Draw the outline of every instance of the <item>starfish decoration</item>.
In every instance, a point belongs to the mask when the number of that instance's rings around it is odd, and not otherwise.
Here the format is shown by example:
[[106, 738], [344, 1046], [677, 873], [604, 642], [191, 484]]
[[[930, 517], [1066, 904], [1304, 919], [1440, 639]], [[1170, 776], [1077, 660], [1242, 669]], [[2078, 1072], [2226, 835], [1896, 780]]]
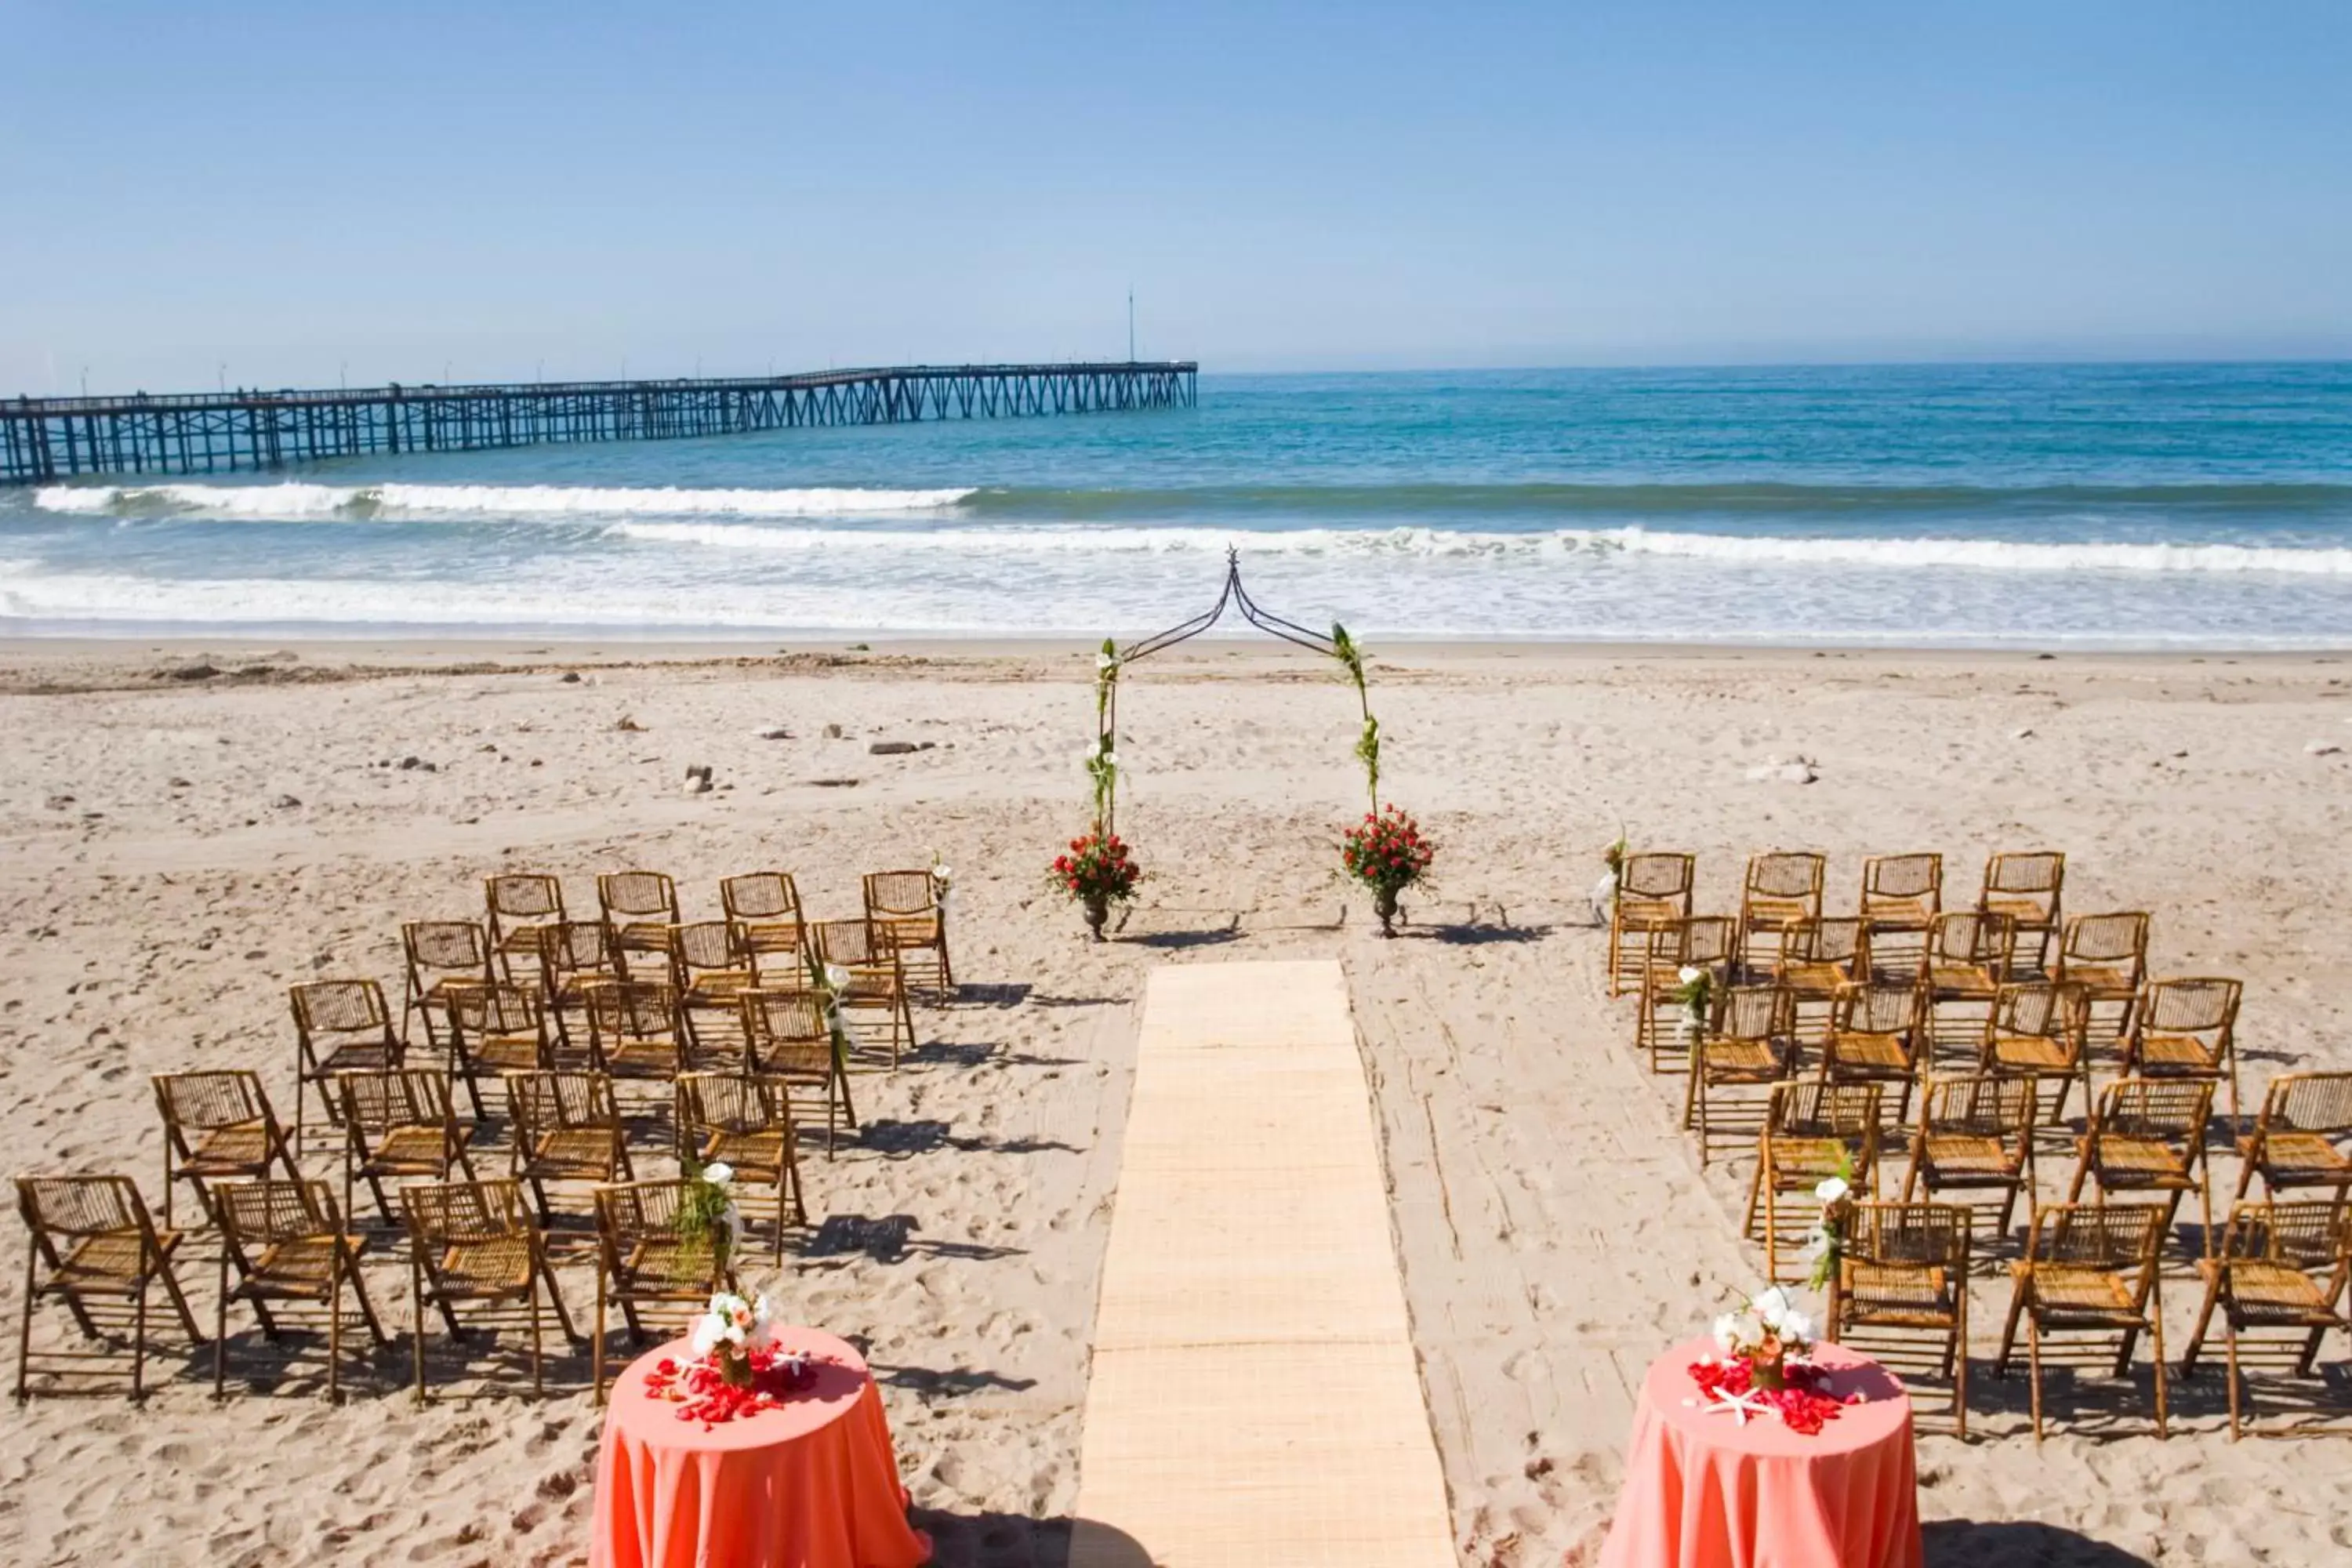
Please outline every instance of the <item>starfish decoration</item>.
[[1708, 1400], [1702, 1405], [1703, 1413], [1712, 1414], [1727, 1412], [1734, 1415], [1738, 1425], [1743, 1427], [1751, 1417], [1759, 1419], [1768, 1418], [1775, 1414], [1773, 1406], [1766, 1401], [1761, 1391], [1752, 1389], [1737, 1394], [1712, 1388]]

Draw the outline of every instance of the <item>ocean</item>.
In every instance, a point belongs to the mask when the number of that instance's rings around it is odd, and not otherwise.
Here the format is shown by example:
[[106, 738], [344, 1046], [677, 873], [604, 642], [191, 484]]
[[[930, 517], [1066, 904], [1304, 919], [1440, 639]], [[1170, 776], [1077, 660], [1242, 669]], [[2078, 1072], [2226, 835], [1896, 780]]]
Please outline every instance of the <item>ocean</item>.
[[1769, 368], [1202, 376], [1196, 410], [860, 428], [348, 460], [270, 474], [0, 489], [0, 634], [746, 637], [782, 644], [919, 636], [1140, 636], [1208, 607], [1234, 547], [1256, 601], [1290, 619], [1381, 637], [2291, 648], [2352, 645], [2352, 363]]

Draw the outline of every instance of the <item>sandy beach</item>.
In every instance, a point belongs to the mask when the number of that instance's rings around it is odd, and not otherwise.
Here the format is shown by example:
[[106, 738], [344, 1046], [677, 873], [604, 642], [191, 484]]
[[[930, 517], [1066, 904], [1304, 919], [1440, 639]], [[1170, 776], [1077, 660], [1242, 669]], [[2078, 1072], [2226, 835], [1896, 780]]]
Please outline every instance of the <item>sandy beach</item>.
[[[258, 1068], [282, 1110], [293, 1100], [289, 983], [358, 973], [398, 990], [402, 921], [478, 916], [484, 873], [555, 871], [586, 902], [595, 871], [643, 866], [675, 875], [690, 918], [715, 913], [721, 875], [789, 868], [817, 914], [855, 914], [860, 872], [944, 859], [957, 868], [959, 999], [917, 1012], [919, 1050], [857, 1079], [863, 1137], [804, 1164], [811, 1217], [769, 1286], [790, 1317], [851, 1338], [874, 1363], [918, 1514], [950, 1565], [1060, 1563], [1074, 1503], [1095, 1289], [1116, 1190], [1141, 978], [1153, 964], [1309, 955], [1343, 963], [1382, 1131], [1396, 1244], [1463, 1563], [1518, 1568], [1586, 1563], [1604, 1532], [1642, 1369], [1759, 1279], [1762, 1253], [1738, 1237], [1746, 1158], [1701, 1164], [1678, 1123], [1681, 1087], [1633, 1051], [1633, 1005], [1609, 999], [1587, 894], [1611, 839], [1698, 854], [1700, 910], [1729, 910], [1748, 852], [1775, 846], [1828, 852], [1832, 910], [1849, 910], [1864, 854], [1937, 848], [1959, 894], [1995, 848], [2067, 850], [2069, 910], [2151, 910], [2154, 972], [2241, 976], [2248, 1114], [2274, 1072], [2352, 1063], [2352, 977], [2339, 962], [2352, 850], [2352, 658], [1399, 646], [1374, 649], [1389, 797], [1413, 809], [1440, 846], [1434, 885], [1391, 942], [1334, 875], [1339, 827], [1362, 811], [1352, 699], [1326, 665], [1262, 643], [1200, 644], [1137, 668], [1123, 686], [1121, 823], [1150, 878], [1114, 942], [1094, 948], [1042, 874], [1058, 842], [1083, 827], [1092, 656], [1061, 645], [462, 646], [121, 643], [1, 645], [0, 1139], [9, 1170], [121, 1170], [161, 1204], [162, 1136], [147, 1074], [199, 1066]], [[0, 1560], [11, 1563], [560, 1564], [583, 1561], [597, 1423], [583, 1355], [561, 1359], [546, 1402], [484, 1396], [462, 1375], [415, 1407], [403, 1339], [330, 1406], [315, 1346], [281, 1354], [233, 1316], [231, 1398], [210, 1400], [210, 1362], [167, 1337], [149, 1404], [41, 1398], [0, 1418]], [[1922, 1402], [1921, 1492], [1931, 1564], [2332, 1563], [2352, 1551], [2342, 1439], [2229, 1442], [2218, 1375], [2178, 1387], [2170, 1441], [2096, 1379], [2037, 1450], [2021, 1381], [1990, 1377], [2007, 1281], [1977, 1283], [1975, 1417], [1965, 1445]], [[380, 1245], [367, 1279], [396, 1337], [409, 1323], [405, 1267]], [[2198, 1295], [2177, 1245], [2165, 1265], [2168, 1320], [2184, 1340]], [[199, 1240], [179, 1270], [210, 1333], [214, 1254]], [[0, 1319], [13, 1334], [24, 1300], [19, 1251], [0, 1266]], [[593, 1268], [562, 1267], [575, 1313], [593, 1297]], [[65, 1342], [65, 1314], [43, 1309], [36, 1345]], [[2042, 1191], [2056, 1197], [2071, 1163], [2045, 1155]], [[305, 1168], [340, 1177], [316, 1127]], [[2237, 1179], [2217, 1157], [2217, 1205]]]

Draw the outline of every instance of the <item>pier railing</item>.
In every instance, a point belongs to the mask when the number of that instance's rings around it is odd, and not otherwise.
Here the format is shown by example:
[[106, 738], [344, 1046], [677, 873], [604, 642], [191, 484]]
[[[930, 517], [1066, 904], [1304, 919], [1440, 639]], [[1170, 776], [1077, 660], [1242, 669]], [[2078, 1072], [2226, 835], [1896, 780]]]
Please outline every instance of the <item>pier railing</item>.
[[211, 394], [0, 400], [0, 482], [40, 482], [80, 475], [205, 473], [274, 468], [289, 463], [366, 455], [507, 447], [550, 442], [678, 438], [799, 427], [1190, 407], [1198, 400], [1196, 362], [1111, 362], [849, 369], [769, 377], [404, 386], [343, 390], [241, 390]]

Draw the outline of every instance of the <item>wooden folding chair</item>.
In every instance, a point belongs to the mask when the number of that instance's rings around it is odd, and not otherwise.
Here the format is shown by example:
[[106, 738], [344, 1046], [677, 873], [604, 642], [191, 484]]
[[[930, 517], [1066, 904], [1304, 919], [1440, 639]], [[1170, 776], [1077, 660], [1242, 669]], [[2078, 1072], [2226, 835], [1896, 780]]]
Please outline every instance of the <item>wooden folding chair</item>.
[[591, 1068], [613, 1080], [656, 1080], [667, 1085], [694, 1066], [679, 1010], [677, 990], [667, 983], [631, 980], [596, 986], [587, 992]]
[[500, 981], [482, 989], [459, 991], [451, 996], [448, 1016], [452, 1076], [463, 1080], [477, 1121], [487, 1114], [478, 1081], [485, 1077], [501, 1079], [506, 1073], [554, 1070], [556, 1063], [540, 987]]
[[2000, 852], [1988, 858], [1976, 907], [1980, 912], [2008, 916], [2013, 926], [2012, 964], [2038, 978], [2047, 973], [2049, 944], [2060, 930], [2063, 917], [2062, 896], [2065, 858], [2060, 851]]
[[2199, 1264], [2207, 1288], [2179, 1371], [2184, 1379], [2194, 1375], [2196, 1363], [2217, 1309], [2223, 1317], [2229, 1384], [2230, 1424], [2232, 1441], [2240, 1437], [2251, 1394], [2241, 1367], [2240, 1337], [2251, 1331], [2288, 1330], [2302, 1340], [2294, 1372], [2309, 1378], [2326, 1331], [2334, 1328], [2352, 1338], [2352, 1320], [2345, 1307], [2347, 1279], [2352, 1279], [2352, 1210], [2336, 1202], [2237, 1204], [2217, 1254]]
[[344, 1285], [350, 1285], [362, 1322], [378, 1348], [390, 1344], [367, 1296], [360, 1264], [365, 1243], [362, 1237], [346, 1233], [325, 1182], [306, 1180], [225, 1184], [215, 1190], [222, 1233], [214, 1356], [215, 1397], [225, 1394], [228, 1307], [233, 1300], [249, 1303], [265, 1337], [274, 1344], [282, 1334], [274, 1306], [315, 1305], [325, 1311], [329, 1342], [328, 1397], [340, 1402]]
[[[144, 1397], [148, 1289], [161, 1282], [193, 1347], [204, 1342], [171, 1264], [184, 1233], [155, 1226], [134, 1182], [122, 1175], [33, 1175], [16, 1177], [19, 1212], [29, 1235], [21, 1315], [16, 1394], [20, 1403], [30, 1396], [32, 1313], [36, 1303], [46, 1297], [62, 1300], [86, 1338], [100, 1339], [102, 1317], [110, 1328], [129, 1327], [132, 1348], [131, 1394], [134, 1402]], [[130, 1321], [125, 1326], [108, 1309], [119, 1302], [128, 1307]]]
[[[560, 880], [554, 876], [532, 873], [509, 873], [485, 878], [485, 900], [489, 941], [498, 966], [499, 976], [509, 982], [523, 981], [536, 982], [540, 977], [541, 954], [540, 928], [566, 920], [564, 901]], [[518, 962], [524, 967], [521, 974], [515, 973]]]
[[[2071, 917], [2065, 923], [2053, 975], [2058, 982], [2074, 986], [2084, 999], [2087, 1041], [2095, 1046], [2104, 1040], [2120, 1045], [2130, 1031], [2134, 1006], [2147, 976], [2147, 954], [2150, 919], [2144, 911], [2119, 911]], [[2102, 1024], [2101, 1008], [2114, 1008], [2111, 1023]]]
[[788, 1213], [791, 1224], [807, 1225], [790, 1100], [791, 1083], [783, 1078], [688, 1072], [677, 1079], [676, 1117], [682, 1156], [689, 1152], [702, 1165], [719, 1161], [733, 1168], [738, 1184], [762, 1183], [774, 1189], [776, 1218], [772, 1257], [780, 1263]]
[[1811, 1204], [1814, 1187], [1843, 1168], [1854, 1192], [1875, 1196], [1880, 1094], [1878, 1085], [1801, 1082], [1777, 1085], [1759, 1139], [1757, 1168], [1751, 1183], [1742, 1235], [1754, 1235], [1760, 1216], [1767, 1254], [1767, 1280], [1778, 1280], [1779, 1200], [1784, 1194], [1800, 1194]]
[[402, 927], [404, 964], [404, 1006], [399, 1032], [407, 1039], [413, 1016], [422, 1015], [428, 1047], [446, 1047], [436, 1019], [446, 1019], [454, 991], [485, 986], [494, 979], [489, 936], [482, 924], [467, 920], [408, 922]]
[[1982, 1076], [2057, 1082], [2058, 1089], [2050, 1111], [2050, 1125], [2058, 1125], [2063, 1119], [2070, 1088], [2077, 1079], [2082, 1083], [2086, 1108], [2091, 1103], [2092, 1087], [2087, 1048], [2085, 1008], [2080, 994], [2072, 987], [2046, 981], [2006, 984], [2000, 988], [1986, 1023], [1976, 1069]]
[[152, 1075], [152, 1080], [164, 1128], [164, 1225], [173, 1226], [175, 1183], [184, 1179], [194, 1186], [202, 1212], [208, 1220], [215, 1216], [205, 1183], [224, 1178], [265, 1178], [277, 1164], [290, 1177], [299, 1177], [288, 1135], [278, 1121], [257, 1072], [232, 1069]]
[[1731, 985], [1716, 991], [1706, 1026], [1693, 1045], [1683, 1124], [1698, 1131], [1702, 1165], [1709, 1160], [1709, 1098], [1711, 1089], [1738, 1086], [1771, 1088], [1790, 1075], [1798, 1053], [1793, 1036], [1793, 1004], [1787, 988], [1777, 985]]
[[436, 1070], [404, 1069], [391, 1072], [344, 1074], [339, 1079], [346, 1139], [343, 1162], [343, 1213], [355, 1215], [352, 1197], [355, 1179], [365, 1179], [386, 1222], [398, 1223], [383, 1184], [385, 1180], [422, 1179], [440, 1183], [476, 1177], [467, 1152], [473, 1129], [459, 1124], [455, 1114], [448, 1075]]
[[2284, 1075], [2272, 1080], [2253, 1130], [2235, 1140], [2242, 1163], [2236, 1200], [2243, 1202], [2256, 1175], [2262, 1178], [2267, 1196], [2313, 1187], [2331, 1190], [2339, 1205], [2352, 1190], [2352, 1070]]
[[911, 955], [929, 954], [927, 968], [939, 994], [951, 997], [955, 990], [948, 941], [946, 911], [929, 870], [892, 870], [868, 874], [862, 879], [866, 917], [877, 942], [893, 949], [904, 971]]
[[601, 874], [596, 878], [601, 914], [612, 930], [622, 963], [626, 964], [628, 952], [644, 952], [658, 955], [667, 969], [669, 928], [681, 922], [675, 882], [666, 874], [640, 869]]
[[1985, 1021], [2002, 984], [2009, 983], [2015, 936], [2014, 923], [2008, 916], [1974, 910], [1940, 912], [1930, 921], [1918, 975], [1927, 999], [1930, 1047], [1946, 1043], [1945, 1017], [1948, 1009], [1964, 1009], [1961, 1026], [1948, 1033], [1964, 1040], [1972, 1055], [1980, 1045]]
[[584, 1021], [590, 992], [625, 979], [626, 971], [614, 926], [601, 921], [563, 921], [542, 926], [539, 931], [541, 985], [557, 1045], [567, 1065], [587, 1060], [589, 1047]]
[[2162, 1211], [2164, 1228], [2171, 1226], [2182, 1196], [2194, 1190], [2200, 1196], [2203, 1223], [2203, 1251], [2210, 1257], [2215, 1243], [2205, 1144], [2213, 1086], [2206, 1081], [2126, 1079], [2105, 1085], [2079, 1143], [2076, 1165], [2066, 1201], [2078, 1202], [2087, 1183], [2095, 1180], [2101, 1205], [2117, 1193], [2156, 1193], [2167, 1195]]
[[670, 931], [671, 984], [676, 987], [680, 1015], [689, 1046], [698, 1058], [707, 1060], [727, 1043], [728, 1037], [741, 1022], [740, 994], [755, 986], [758, 981], [749, 954], [744, 948], [740, 927], [729, 921], [684, 923]]
[[1837, 992], [1818, 1075], [1822, 1083], [1874, 1083], [1895, 1091], [1896, 1124], [1908, 1121], [1911, 1095], [1927, 1059], [1922, 994], [1916, 981], [1897, 984], [1880, 982], [1849, 984]]
[[1789, 990], [1793, 1005], [1792, 1027], [1800, 1043], [1818, 1043], [1825, 1038], [1838, 996], [1848, 984], [1870, 979], [1873, 973], [1866, 927], [1855, 917], [1794, 919], [1782, 924], [1773, 953], [1769, 977]]
[[504, 1074], [512, 1130], [511, 1174], [516, 1181], [528, 1184], [541, 1224], [553, 1218], [544, 1184], [551, 1180], [606, 1184], [634, 1178], [625, 1131], [609, 1077], [598, 1072], [559, 1071]]
[[2134, 1007], [2122, 1057], [2125, 1075], [2152, 1079], [2180, 1078], [2219, 1082], [2226, 1072], [2231, 1089], [2231, 1115], [2234, 1125], [2242, 1115], [2238, 1063], [2233, 1033], [2243, 986], [2234, 978], [2179, 977], [2149, 981]]
[[1777, 938], [1791, 921], [1820, 920], [1823, 914], [1822, 893], [1826, 860], [1822, 855], [1807, 852], [1771, 852], [1752, 856], [1746, 867], [1738, 934], [1738, 957], [1752, 972], [1767, 966], [1758, 964], [1750, 950], [1758, 934]]
[[297, 1036], [297, 1111], [293, 1140], [299, 1147], [304, 1124], [304, 1088], [314, 1089], [331, 1122], [340, 1113], [332, 1093], [332, 1078], [344, 1071], [386, 1071], [404, 1066], [404, 1047], [393, 1027], [381, 987], [373, 979], [345, 979], [298, 984], [289, 988], [289, 998]]
[[519, 1184], [511, 1180], [415, 1186], [402, 1188], [403, 1210], [410, 1239], [415, 1396], [420, 1405], [426, 1400], [425, 1318], [427, 1306], [436, 1309], [453, 1340], [461, 1333], [457, 1309], [520, 1307], [527, 1310], [530, 1338], [533, 1394], [544, 1394], [541, 1289], [567, 1341], [578, 1342]]
[[1953, 1404], [1958, 1436], [1967, 1439], [1968, 1313], [1971, 1261], [1971, 1215], [1964, 1206], [1906, 1202], [1899, 1204], [1857, 1204], [1845, 1230], [1829, 1310], [1830, 1338], [1842, 1342], [1857, 1331], [1927, 1333], [1937, 1337], [1940, 1376], [1953, 1384]]
[[1931, 852], [1869, 858], [1864, 862], [1858, 904], [1859, 913], [1874, 959], [1891, 965], [1898, 961], [1906, 973], [1915, 962], [1932, 921], [1941, 912], [1942, 855]]
[[1617, 890], [1612, 902], [1609, 952], [1611, 956], [1610, 994], [1613, 996], [1639, 987], [1643, 980], [1642, 960], [1654, 950], [1653, 933], [1663, 925], [1687, 921], [1692, 916], [1696, 857], [1690, 854], [1655, 851], [1626, 854], [1621, 861]]
[[2122, 1341], [2113, 1366], [2116, 1377], [2127, 1377], [2134, 1348], [2142, 1333], [2151, 1336], [2156, 1426], [2159, 1439], [2169, 1435], [2158, 1258], [2165, 1222], [2157, 1209], [2143, 1205], [2093, 1206], [2070, 1204], [2040, 1208], [2031, 1215], [2026, 1254], [2011, 1267], [2014, 1286], [1995, 1376], [2007, 1376], [2021, 1321], [2028, 1327], [2032, 1418], [2037, 1444], [2042, 1436], [2042, 1342], [2052, 1333], [2119, 1333]]
[[598, 1246], [597, 1298], [592, 1345], [595, 1400], [604, 1401], [607, 1307], [619, 1307], [633, 1346], [646, 1342], [643, 1308], [669, 1307], [680, 1331], [707, 1307], [712, 1294], [735, 1283], [723, 1244], [682, 1234], [678, 1225], [691, 1180], [673, 1179], [604, 1186], [595, 1192]]
[[719, 884], [724, 916], [738, 927], [740, 943], [753, 971], [757, 985], [767, 989], [799, 989], [810, 984], [803, 907], [793, 878], [788, 872], [766, 871], [728, 877]]
[[799, 1092], [804, 1104], [816, 1104], [821, 1099], [828, 1159], [834, 1155], [836, 1125], [857, 1127], [845, 1067], [833, 1043], [822, 996], [814, 992], [759, 989], [745, 993], [742, 999], [749, 1073], [777, 1079]]
[[1642, 920], [1625, 929], [1623, 936], [1629, 959], [1626, 967], [1636, 975], [1639, 998], [1635, 1018], [1635, 1049], [1647, 1052], [1653, 1072], [1664, 1070], [1662, 1057], [1672, 1047], [1687, 1049], [1693, 1033], [1686, 1005], [1678, 997], [1685, 968], [1706, 969], [1718, 987], [1729, 983], [1731, 966], [1728, 956], [1732, 921], [1728, 917], [1661, 918]]
[[2037, 1115], [2037, 1087], [2032, 1077], [1977, 1077], [1927, 1079], [1901, 1195], [1906, 1205], [1920, 1189], [1931, 1203], [1948, 1191], [1991, 1191], [2002, 1194], [1995, 1237], [2007, 1237], [2018, 1198], [2035, 1191], [2032, 1130]]
[[814, 921], [808, 926], [814, 960], [821, 965], [838, 966], [847, 972], [847, 984], [839, 990], [835, 999], [845, 1018], [856, 1014], [881, 1014], [887, 1024], [891, 1068], [899, 1066], [901, 1035], [908, 1049], [915, 1045], [915, 1034], [907, 984], [896, 948], [876, 939], [873, 927], [865, 919]]

